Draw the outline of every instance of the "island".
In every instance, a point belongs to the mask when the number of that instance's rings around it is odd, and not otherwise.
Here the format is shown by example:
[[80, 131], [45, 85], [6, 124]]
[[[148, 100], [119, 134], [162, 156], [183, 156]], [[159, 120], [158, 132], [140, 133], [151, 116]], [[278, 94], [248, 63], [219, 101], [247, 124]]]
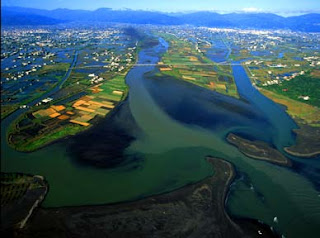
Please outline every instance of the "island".
[[290, 160], [288, 159], [277, 150], [271, 147], [266, 143], [261, 141], [251, 141], [243, 138], [232, 133], [229, 133], [227, 137], [227, 141], [237, 147], [239, 150], [241, 152], [247, 156], [254, 159], [262, 160], [277, 164], [279, 165], [290, 166]]

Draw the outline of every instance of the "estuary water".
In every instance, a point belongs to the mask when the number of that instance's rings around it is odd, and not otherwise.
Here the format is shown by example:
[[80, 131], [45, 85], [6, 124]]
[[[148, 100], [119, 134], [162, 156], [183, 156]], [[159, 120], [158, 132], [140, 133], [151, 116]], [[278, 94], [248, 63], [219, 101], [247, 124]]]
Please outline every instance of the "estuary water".
[[[247, 137], [266, 141], [283, 152], [283, 147], [294, 143], [294, 136], [291, 131], [296, 125], [280, 106], [267, 99], [252, 87], [249, 79], [241, 66], [233, 66], [233, 71], [241, 98], [240, 100], [221, 95], [185, 82], [168, 78], [157, 78], [145, 74], [155, 70], [153, 66], [133, 67], [125, 78], [130, 89], [128, 99], [120, 105], [118, 113], [106, 118], [105, 122], [97, 125], [97, 129], [112, 121], [124, 126], [133, 124], [127, 121], [132, 119], [136, 128], [127, 128], [134, 138], [124, 152], [124, 157], [137, 159], [109, 169], [101, 169], [90, 166], [79, 165], [68, 153], [68, 149], [74, 138], [70, 138], [51, 145], [32, 153], [19, 153], [8, 147], [5, 140], [1, 140], [1, 169], [6, 172], [21, 172], [44, 175], [50, 184], [49, 192], [44, 202], [45, 207], [69, 206], [112, 203], [132, 200], [154, 194], [166, 192], [200, 180], [213, 174], [212, 168], [204, 159], [206, 155], [223, 158], [235, 165], [237, 177], [231, 188], [226, 205], [230, 215], [253, 218], [268, 224], [286, 237], [318, 237], [320, 220], [320, 193], [312, 182], [303, 173], [291, 168], [287, 168], [248, 158], [226, 142], [225, 137], [229, 132], [235, 132]], [[156, 47], [142, 50], [139, 54], [139, 64], [156, 64], [159, 60], [159, 56], [169, 47], [162, 38]], [[319, 159], [309, 160], [301, 160], [291, 157], [296, 162], [303, 165], [304, 171], [320, 168]], [[13, 114], [1, 123], [1, 137], [4, 138], [6, 129], [15, 115]], [[94, 144], [115, 143], [110, 135], [110, 142], [97, 137]], [[123, 110], [129, 110], [131, 117], [127, 117]], [[81, 138], [85, 138], [88, 132], [84, 132]], [[108, 153], [104, 156], [108, 159]], [[277, 222], [273, 221], [277, 216]]]

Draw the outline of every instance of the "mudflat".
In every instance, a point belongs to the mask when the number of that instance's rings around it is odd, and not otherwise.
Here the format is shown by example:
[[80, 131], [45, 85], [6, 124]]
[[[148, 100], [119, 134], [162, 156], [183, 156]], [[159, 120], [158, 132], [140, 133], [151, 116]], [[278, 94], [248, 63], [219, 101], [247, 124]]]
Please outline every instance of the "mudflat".
[[275, 237], [275, 234], [266, 226], [257, 222], [245, 220], [239, 225], [232, 220], [225, 211], [225, 201], [228, 188], [234, 177], [234, 171], [233, 167], [230, 163], [220, 159], [208, 157], [207, 159], [212, 165], [214, 169], [214, 175], [203, 180], [195, 184], [188, 185], [180, 189], [164, 194], [158, 195], [132, 202], [108, 205], [72, 207], [46, 209], [40, 208], [27, 225], [26, 229], [16, 233], [16, 237], [112, 237], [229, 237]]
[[320, 155], [320, 128], [318, 127], [314, 127], [307, 125], [303, 125], [299, 124], [300, 128], [295, 130], [293, 131], [295, 132], [297, 136], [296, 140], [296, 144], [290, 147], [285, 147], [284, 150], [289, 154], [299, 157], [314, 157]]

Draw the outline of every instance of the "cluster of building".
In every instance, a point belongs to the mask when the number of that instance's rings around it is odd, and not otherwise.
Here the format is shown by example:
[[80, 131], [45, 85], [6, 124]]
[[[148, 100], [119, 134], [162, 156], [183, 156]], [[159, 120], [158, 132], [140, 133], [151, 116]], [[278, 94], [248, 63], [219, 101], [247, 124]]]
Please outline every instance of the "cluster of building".
[[[136, 49], [134, 42], [129, 44], [130, 39], [118, 28], [113, 27], [97, 28], [78, 28], [76, 27], [63, 29], [54, 26], [44, 29], [21, 29], [3, 30], [1, 36], [1, 76], [2, 94], [1, 103], [18, 103], [26, 99], [26, 94], [36, 95], [37, 92], [49, 90], [56, 83], [63, 72], [59, 72], [59, 77], [53, 71], [49, 78], [38, 71], [46, 66], [51, 66], [47, 69], [52, 69], [52, 65], [71, 64], [74, 58], [75, 52], [79, 50], [77, 67], [90, 67], [96, 63], [101, 63], [105, 67], [107, 71], [120, 72], [125, 70], [126, 66], [135, 61], [134, 57]], [[92, 83], [96, 84], [103, 81], [102, 77], [93, 76], [88, 78]], [[47, 74], [47, 70], [42, 71]], [[84, 54], [86, 56], [81, 58]]]

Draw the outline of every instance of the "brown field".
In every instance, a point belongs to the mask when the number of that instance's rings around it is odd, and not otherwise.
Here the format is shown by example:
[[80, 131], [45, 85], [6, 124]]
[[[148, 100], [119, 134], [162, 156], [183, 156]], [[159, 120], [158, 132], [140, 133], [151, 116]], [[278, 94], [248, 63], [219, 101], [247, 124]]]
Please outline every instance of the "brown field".
[[208, 84], [209, 88], [214, 89], [221, 89], [226, 90], [226, 85], [224, 84], [220, 84], [212, 82], [211, 82]]
[[286, 106], [287, 108], [287, 112], [294, 118], [299, 118], [303, 120], [308, 123], [318, 123], [320, 120], [320, 110], [316, 107], [300, 102], [293, 100], [266, 90], [264, 89], [259, 89], [261, 93], [262, 93], [266, 96], [271, 99], [275, 102]]
[[76, 120], [70, 120], [71, 124], [72, 123], [78, 124], [84, 126], [89, 126], [90, 124], [85, 122], [81, 122]]
[[311, 72], [311, 76], [318, 78], [320, 78], [320, 70], [314, 70]]
[[216, 76], [217, 74], [214, 72], [203, 73], [201, 72], [197, 72], [198, 77], [199, 76], [208, 77]]
[[195, 62], [193, 61], [198, 61], [198, 58], [194, 56], [190, 56], [189, 59], [189, 60]]
[[161, 71], [171, 71], [173, 69], [168, 67], [165, 68], [161, 67], [160, 70]]
[[49, 117], [54, 118], [55, 118], [61, 115], [60, 113], [56, 112], [54, 113], [49, 115]]
[[89, 101], [93, 99], [95, 97], [91, 96], [85, 95], [87, 96], [83, 96], [81, 99], [85, 101]]
[[61, 105], [53, 105], [50, 107], [56, 111], [61, 111], [65, 109], [65, 106]]
[[66, 115], [62, 115], [57, 118], [61, 120], [66, 120], [70, 118], [71, 117]]
[[43, 117], [48, 116], [57, 112], [52, 108], [47, 108], [49, 109], [44, 109], [37, 111], [33, 113], [33, 116], [38, 117]]
[[88, 112], [95, 112], [93, 111], [95, 110], [91, 109], [85, 107], [79, 106], [77, 107], [75, 107], [75, 109]]
[[214, 89], [215, 85], [215, 83], [214, 82], [210, 82], [208, 86], [210, 87], [208, 88]]

